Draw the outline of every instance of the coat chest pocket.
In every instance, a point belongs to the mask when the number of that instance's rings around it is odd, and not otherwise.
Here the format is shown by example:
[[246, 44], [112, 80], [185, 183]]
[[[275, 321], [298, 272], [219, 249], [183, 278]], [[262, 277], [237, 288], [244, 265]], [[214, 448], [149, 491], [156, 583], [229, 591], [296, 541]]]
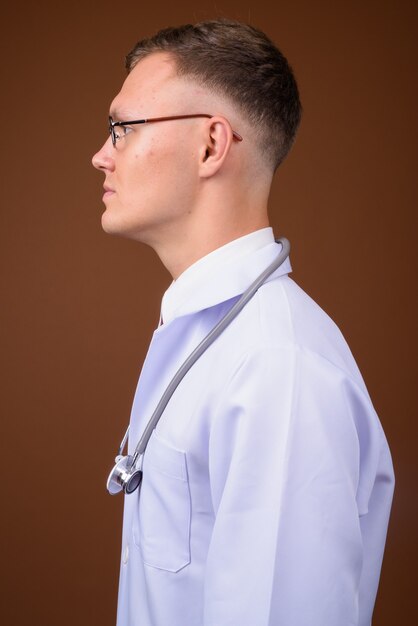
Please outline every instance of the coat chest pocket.
[[143, 477], [137, 513], [138, 517], [134, 526], [134, 541], [140, 549], [144, 563], [150, 566], [168, 571], [176, 572], [190, 563], [190, 539], [191, 501], [187, 470], [186, 454], [161, 440], [155, 430], [149, 441], [144, 458]]

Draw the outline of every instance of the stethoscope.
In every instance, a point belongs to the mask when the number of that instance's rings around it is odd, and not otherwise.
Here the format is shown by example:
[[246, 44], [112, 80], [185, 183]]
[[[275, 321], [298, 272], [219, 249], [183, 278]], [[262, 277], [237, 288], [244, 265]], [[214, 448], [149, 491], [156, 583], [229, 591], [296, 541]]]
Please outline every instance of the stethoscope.
[[290, 243], [285, 237], [276, 239], [276, 243], [282, 243], [282, 249], [274, 261], [258, 276], [226, 314], [204, 338], [182, 364], [175, 374], [164, 392], [144, 430], [142, 435], [132, 455], [123, 455], [129, 432], [129, 424], [121, 443], [115, 461], [115, 465], [109, 475], [106, 486], [109, 493], [113, 496], [123, 490], [127, 494], [131, 494], [141, 485], [143, 460], [144, 454], [149, 440], [172, 395], [183, 378], [192, 366], [239, 313], [248, 302], [255, 294], [259, 288], [275, 270], [279, 268], [289, 255]]

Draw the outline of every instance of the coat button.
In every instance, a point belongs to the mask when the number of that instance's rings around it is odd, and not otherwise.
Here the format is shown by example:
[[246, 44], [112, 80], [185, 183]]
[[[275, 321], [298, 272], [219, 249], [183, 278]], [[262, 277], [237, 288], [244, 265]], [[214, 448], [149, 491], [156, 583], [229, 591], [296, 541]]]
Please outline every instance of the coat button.
[[122, 557], [123, 564], [127, 564], [129, 556], [129, 547], [127, 544], [124, 548], [123, 552]]

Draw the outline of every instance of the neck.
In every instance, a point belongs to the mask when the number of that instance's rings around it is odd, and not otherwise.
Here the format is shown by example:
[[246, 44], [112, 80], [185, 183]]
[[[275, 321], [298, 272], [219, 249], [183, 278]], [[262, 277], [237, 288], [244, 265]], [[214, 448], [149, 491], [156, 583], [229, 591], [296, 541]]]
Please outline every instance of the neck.
[[265, 227], [269, 226], [267, 210], [259, 208], [245, 211], [242, 207], [236, 211], [215, 205], [197, 213], [179, 228], [174, 228], [174, 232], [166, 232], [166, 236], [152, 246], [163, 264], [175, 280], [190, 266], [204, 256], [233, 240]]
[[255, 231], [269, 226], [267, 207], [269, 188], [266, 184], [263, 188], [254, 184], [226, 189], [224, 185], [220, 191], [213, 184], [210, 192], [207, 188], [205, 195], [201, 195], [198, 201], [186, 213], [181, 223], [175, 222], [166, 226], [165, 230], [158, 233], [158, 239], [148, 243], [156, 252], [163, 264], [175, 280], [190, 266], [204, 256], [235, 239]]
[[227, 231], [218, 232], [218, 228], [211, 231], [202, 228], [201, 233], [205, 237], [199, 237], [199, 233], [196, 233], [189, 238], [184, 238], [182, 242], [178, 242], [173, 246], [167, 245], [156, 251], [161, 261], [173, 278], [175, 280], [189, 267], [201, 258], [231, 241], [255, 231], [270, 226], [266, 215], [266, 219], [254, 223], [245, 227], [237, 224], [236, 228], [232, 228]]

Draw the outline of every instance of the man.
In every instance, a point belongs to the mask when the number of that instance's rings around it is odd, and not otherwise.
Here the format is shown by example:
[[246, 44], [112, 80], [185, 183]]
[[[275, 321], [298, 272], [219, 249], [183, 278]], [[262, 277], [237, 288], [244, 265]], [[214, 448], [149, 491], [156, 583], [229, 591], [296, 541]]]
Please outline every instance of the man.
[[[345, 340], [333, 322], [289, 277], [290, 265], [287, 260], [264, 284], [236, 318], [188, 372], [170, 400], [144, 452], [142, 489], [126, 496], [117, 626], [370, 626], [378, 582], [393, 491], [393, 471], [387, 443], [363, 381]], [[160, 324], [154, 335], [142, 370], [132, 409], [128, 450], [131, 455], [162, 393], [181, 364], [252, 282], [276, 257], [282, 247], [274, 241], [266, 209], [273, 172], [289, 152], [300, 120], [301, 110], [296, 82], [286, 60], [265, 35], [251, 27], [224, 19], [162, 31], [136, 45], [127, 58], [128, 77], [111, 104], [110, 136], [92, 163], [106, 175], [102, 224], [105, 232], [129, 237], [152, 247], [174, 279], [163, 298]]]

